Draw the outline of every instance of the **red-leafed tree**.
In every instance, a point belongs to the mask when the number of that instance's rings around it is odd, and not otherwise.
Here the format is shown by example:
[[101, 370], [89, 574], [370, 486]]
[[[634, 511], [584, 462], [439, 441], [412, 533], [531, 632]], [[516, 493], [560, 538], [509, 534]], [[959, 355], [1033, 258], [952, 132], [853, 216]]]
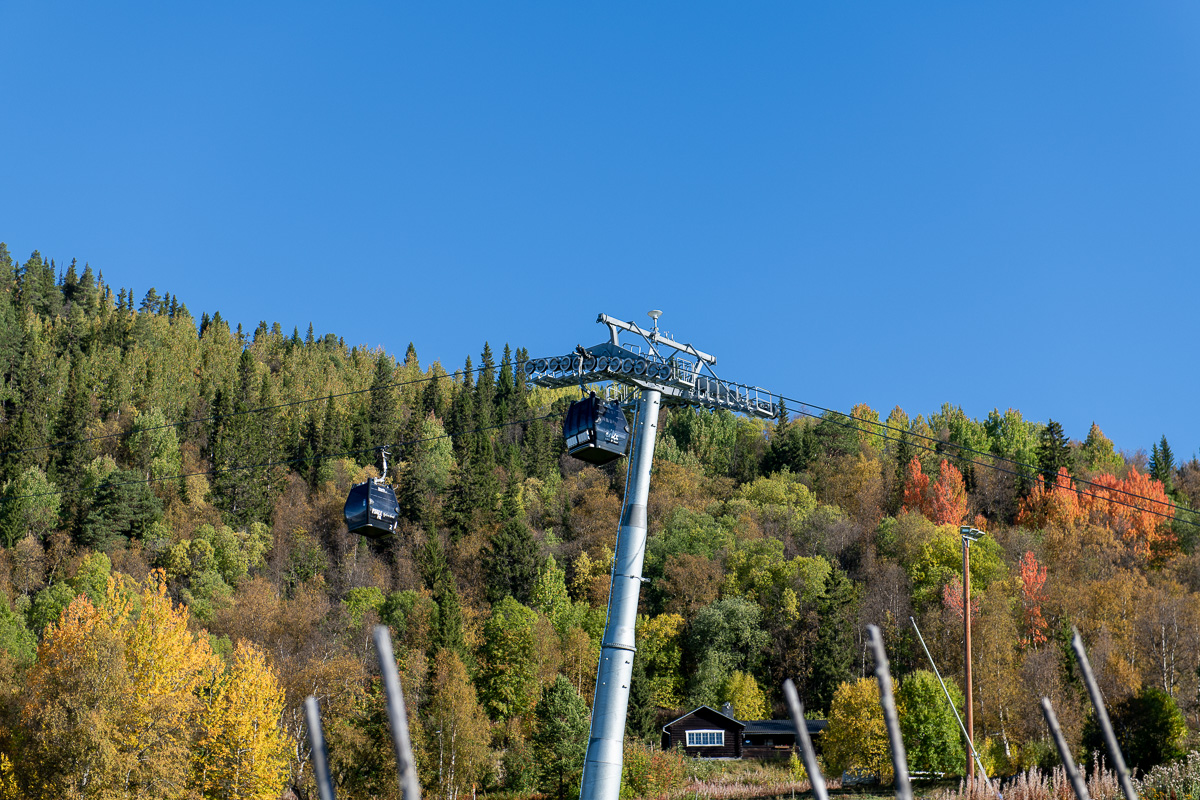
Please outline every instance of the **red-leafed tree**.
[[916, 512], [925, 513], [927, 506], [927, 497], [930, 477], [923, 474], [922, 468], [919, 460], [915, 455], [909, 463], [906, 470], [902, 512]]
[[906, 473], [902, 511], [907, 512], [918, 511], [930, 520], [938, 524], [959, 524], [967, 513], [967, 496], [961, 472], [946, 460], [942, 460], [937, 481], [931, 485], [930, 476], [924, 475], [919, 460], [915, 457], [909, 462]]
[[[943, 606], [960, 619], [963, 619], [964, 597], [964, 588], [961, 578], [954, 576], [943, 586]], [[979, 601], [973, 596], [971, 602], [971, 615], [973, 620], [979, 617]]]
[[1048, 624], [1042, 613], [1042, 604], [1045, 598], [1043, 588], [1047, 575], [1046, 567], [1039, 564], [1032, 551], [1027, 551], [1019, 563], [1019, 575], [1021, 582], [1022, 603], [1024, 615], [1024, 631], [1021, 641], [1022, 646], [1036, 649], [1047, 641]]
[[967, 495], [963, 478], [959, 470], [946, 460], [942, 460], [937, 481], [933, 485], [930, 500], [930, 511], [927, 515], [934, 523], [958, 525], [967, 514]]

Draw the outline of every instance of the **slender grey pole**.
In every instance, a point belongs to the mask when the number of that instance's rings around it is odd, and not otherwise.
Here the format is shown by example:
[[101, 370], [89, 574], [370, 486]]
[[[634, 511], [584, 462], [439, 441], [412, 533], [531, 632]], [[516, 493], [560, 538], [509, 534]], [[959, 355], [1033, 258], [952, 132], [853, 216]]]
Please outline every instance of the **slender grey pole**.
[[647, 532], [647, 502], [661, 396], [658, 390], [644, 388], [639, 401], [633, 454], [629, 466], [632, 481], [624, 502], [614, 561], [608, 609], [608, 618], [601, 646], [592, 716], [581, 784], [580, 800], [619, 800], [622, 774], [624, 734], [635, 645], [635, 628]]
[[335, 800], [334, 789], [328, 763], [328, 758], [319, 711], [318, 700], [313, 696], [308, 696], [305, 702], [306, 716], [312, 755], [314, 774], [316, 781], [320, 800]]
[[999, 791], [988, 777], [979, 755], [953, 702], [946, 685], [930, 653], [914, 618], [910, 616], [910, 620], [918, 636], [919, 640], [941, 686], [949, 705], [968, 744], [973, 757], [980, 773], [991, 789], [996, 792], [997, 796], [1002, 797]]
[[895, 797], [899, 800], [913, 800], [912, 792], [908, 774], [906, 756], [898, 721], [898, 715], [893, 694], [891, 676], [880, 629], [874, 625], [868, 625], [869, 642], [874, 654], [876, 664], [875, 673], [879, 684], [880, 698], [888, 733], [889, 743], [894, 769]]
[[1062, 733], [1051, 704], [1047, 697], [1043, 697], [1041, 703], [1045, 720], [1057, 747], [1062, 762], [1072, 786], [1078, 800], [1090, 800], [1086, 785], [1073, 759], [1068, 746]]
[[1078, 630], [1073, 626], [1072, 647], [1078, 662], [1099, 724], [1103, 733], [1108, 753], [1113, 767], [1117, 773], [1126, 800], [1137, 800], [1131, 781], [1130, 774], [1116, 739], [1107, 711]]
[[399, 682], [389, 630], [386, 626], [376, 625], [373, 632], [387, 702], [386, 706], [391, 726], [393, 742], [397, 758], [398, 780], [403, 800], [421, 800], [402, 690]]
[[807, 771], [815, 800], [828, 800], [828, 794], [825, 781], [821, 773], [812, 742], [808, 733], [806, 719], [793, 682], [788, 678], [783, 685], [784, 691], [796, 730], [798, 740], [800, 743]]

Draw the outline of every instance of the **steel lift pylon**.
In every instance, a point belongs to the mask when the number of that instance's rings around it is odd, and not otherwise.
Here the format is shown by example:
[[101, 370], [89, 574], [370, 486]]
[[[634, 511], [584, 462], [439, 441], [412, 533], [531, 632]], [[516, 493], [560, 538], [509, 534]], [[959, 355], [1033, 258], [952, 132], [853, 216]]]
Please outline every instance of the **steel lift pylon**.
[[612, 571], [607, 621], [602, 641], [588, 743], [583, 770], [580, 800], [618, 800], [620, 794], [624, 736], [635, 647], [635, 627], [647, 533], [647, 504], [659, 413], [662, 404], [719, 408], [767, 419], [777, 417], [782, 407], [779, 398], [766, 390], [720, 379], [713, 372], [717, 358], [658, 331], [659, 311], [651, 311], [652, 331], [601, 313], [596, 321], [609, 327], [609, 340], [590, 348], [579, 347], [571, 354], [543, 359], [532, 359], [524, 364], [524, 372], [537, 386], [554, 387], [614, 382], [626, 404], [635, 407], [634, 440]]

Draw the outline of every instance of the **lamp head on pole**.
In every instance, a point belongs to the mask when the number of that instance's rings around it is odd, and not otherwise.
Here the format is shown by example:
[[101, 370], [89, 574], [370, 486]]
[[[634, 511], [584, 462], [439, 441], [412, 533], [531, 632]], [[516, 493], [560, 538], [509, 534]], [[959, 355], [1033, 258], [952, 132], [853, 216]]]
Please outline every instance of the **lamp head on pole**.
[[987, 535], [987, 533], [976, 528], [968, 526], [960, 526], [960, 534], [965, 541], [975, 542]]

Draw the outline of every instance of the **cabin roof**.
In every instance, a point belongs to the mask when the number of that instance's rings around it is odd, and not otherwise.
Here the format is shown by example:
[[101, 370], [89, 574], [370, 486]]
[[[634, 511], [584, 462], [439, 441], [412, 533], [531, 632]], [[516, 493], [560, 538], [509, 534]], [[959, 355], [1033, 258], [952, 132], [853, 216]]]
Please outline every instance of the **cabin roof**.
[[695, 715], [708, 720], [724, 728], [732, 730], [740, 730], [745, 727], [745, 723], [728, 716], [706, 705], [702, 705], [667, 723], [663, 727], [664, 732], [672, 725], [690, 716]]
[[[760, 720], [740, 721], [707, 706], [702, 705], [667, 723], [662, 727], [664, 731], [676, 723], [694, 715], [730, 730], [739, 730], [748, 735], [795, 735], [795, 728], [792, 720]], [[808, 734], [814, 735], [823, 731], [828, 727], [828, 721], [822, 720], [806, 719]]]

